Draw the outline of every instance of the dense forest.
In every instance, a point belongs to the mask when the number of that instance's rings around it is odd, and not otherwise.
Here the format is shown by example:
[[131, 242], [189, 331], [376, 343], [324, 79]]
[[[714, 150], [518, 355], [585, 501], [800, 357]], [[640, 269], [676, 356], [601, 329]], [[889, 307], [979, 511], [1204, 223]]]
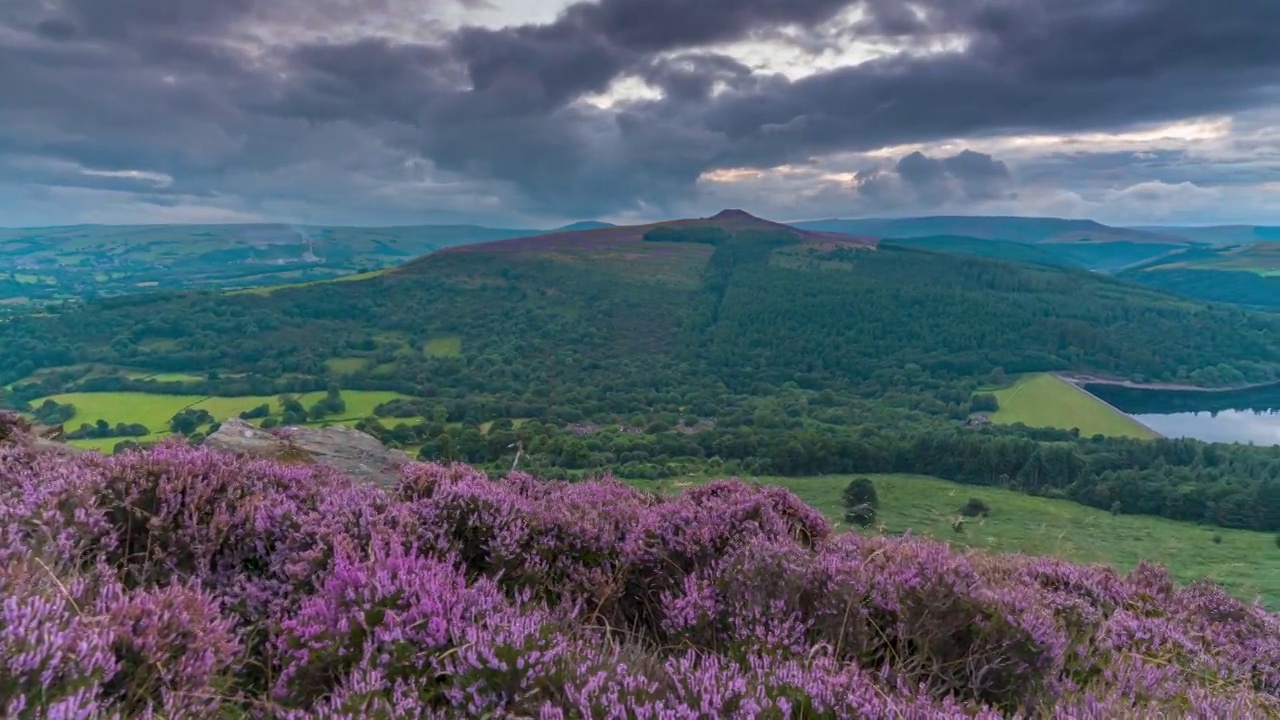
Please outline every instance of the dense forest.
[[[1136, 379], [1227, 385], [1280, 378], [1280, 324], [1274, 318], [1227, 307], [1191, 302], [1088, 272], [887, 246], [875, 250], [818, 247], [776, 230], [721, 232], [705, 229], [653, 233], [633, 244], [627, 264], [594, 263], [589, 238], [574, 254], [531, 251], [439, 253], [377, 278], [243, 294], [201, 292], [124, 297], [65, 306], [42, 316], [19, 316], [0, 324], [0, 384], [14, 383], [8, 401], [19, 406], [57, 392], [134, 390], [229, 395], [272, 395], [340, 388], [397, 391], [419, 399], [417, 406], [386, 407], [364, 428], [428, 458], [462, 460], [500, 470], [514, 462], [547, 476], [576, 477], [607, 470], [639, 477], [698, 471], [789, 475], [888, 471], [911, 472], [1060, 496], [1108, 509], [1262, 529], [1280, 529], [1275, 478], [1280, 476], [1280, 450], [1083, 438], [1064, 432], [963, 427], [978, 391], [1020, 372], [1078, 370]], [[689, 241], [713, 246], [706, 264], [673, 276], [664, 253]], [[176, 386], [101, 368], [190, 373], [205, 379]], [[354, 361], [335, 371], [334, 359]]]
[[1229, 302], [1271, 310], [1280, 310], [1280, 277], [1263, 275], [1258, 272], [1243, 270], [1191, 270], [1158, 268], [1153, 270], [1139, 269], [1124, 274], [1125, 278], [1183, 295], [1222, 302]]

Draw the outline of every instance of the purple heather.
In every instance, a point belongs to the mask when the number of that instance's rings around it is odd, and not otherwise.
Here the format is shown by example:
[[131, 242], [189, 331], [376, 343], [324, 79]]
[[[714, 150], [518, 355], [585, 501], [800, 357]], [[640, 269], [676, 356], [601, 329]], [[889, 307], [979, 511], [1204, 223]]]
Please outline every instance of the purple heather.
[[1280, 715], [1280, 617], [1206, 583], [1178, 588], [1162, 568], [1144, 564], [1128, 574], [1051, 559], [960, 551], [929, 539], [844, 535], [787, 491], [725, 479], [671, 498], [642, 493], [610, 478], [573, 484], [541, 481], [518, 472], [499, 480], [462, 465], [409, 464], [396, 487], [385, 491], [320, 469], [230, 458], [208, 450], [169, 445], [114, 457], [37, 455], [18, 448], [0, 449], [0, 707], [5, 717], [433, 718], [510, 715], [545, 718], [1044, 718], [1267, 717]]

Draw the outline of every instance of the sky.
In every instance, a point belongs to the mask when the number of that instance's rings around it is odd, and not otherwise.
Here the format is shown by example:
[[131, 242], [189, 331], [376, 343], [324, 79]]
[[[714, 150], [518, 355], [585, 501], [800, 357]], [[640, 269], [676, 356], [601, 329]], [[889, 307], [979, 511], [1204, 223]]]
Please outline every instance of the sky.
[[619, 222], [708, 215], [730, 206], [779, 220], [953, 214], [1003, 214], [1087, 217], [1114, 224], [1280, 224], [1280, 1], [1271, 0], [332, 0], [3, 0], [0, 4], [0, 227], [93, 223], [270, 222], [371, 225], [451, 222], [540, 228], [588, 218]]

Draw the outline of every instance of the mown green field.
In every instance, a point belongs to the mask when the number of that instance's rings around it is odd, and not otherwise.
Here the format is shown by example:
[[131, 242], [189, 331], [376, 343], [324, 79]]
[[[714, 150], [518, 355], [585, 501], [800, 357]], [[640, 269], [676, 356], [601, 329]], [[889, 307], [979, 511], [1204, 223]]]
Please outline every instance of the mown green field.
[[[1117, 516], [1068, 501], [1039, 498], [1012, 491], [962, 485], [928, 477], [897, 475], [867, 475], [875, 484], [880, 502], [878, 521], [887, 533], [900, 534], [908, 531], [961, 546], [995, 551], [1057, 556], [1077, 562], [1105, 564], [1127, 571], [1144, 559], [1166, 565], [1179, 581], [1185, 583], [1209, 577], [1242, 598], [1262, 597], [1270, 608], [1280, 608], [1280, 550], [1273, 535], [1249, 531], [1222, 529], [1145, 516]], [[853, 476], [829, 476], [805, 478], [749, 478], [765, 483], [785, 487], [838, 523], [844, 517], [840, 494]], [[993, 511], [988, 518], [970, 521], [961, 535], [950, 527], [960, 508], [970, 497], [985, 501]], [[628, 481], [639, 487], [667, 492], [708, 480], [702, 476], [678, 480]], [[1215, 534], [1221, 536], [1221, 543], [1212, 542]]]
[[117, 445], [127, 440], [143, 444], [159, 442], [170, 436], [170, 433], [154, 433], [154, 434], [142, 437], [122, 438], [118, 437], [69, 440], [66, 444], [83, 449], [96, 451], [106, 455], [111, 455]]
[[1157, 434], [1137, 421], [1051, 374], [1046, 373], [1026, 376], [1018, 380], [1013, 386], [995, 391], [1000, 409], [990, 416], [994, 422], [1004, 424], [1023, 423], [1031, 427], [1048, 427], [1066, 429], [1078, 428], [1082, 436], [1089, 437], [1098, 434], [1107, 436], [1155, 439]]
[[[77, 413], [64, 425], [72, 431], [83, 423], [92, 424], [101, 418], [113, 426], [118, 423], [141, 423], [154, 433], [140, 440], [151, 441], [167, 436], [170, 418], [185, 408], [206, 409], [216, 420], [222, 421], [266, 403], [271, 406], [273, 414], [280, 412], [278, 397], [272, 396], [209, 397], [200, 395], [156, 394], [130, 392], [99, 393], [72, 393], [52, 396], [53, 401], [63, 404], [74, 404]], [[347, 411], [322, 422], [326, 424], [353, 424], [358, 420], [372, 416], [377, 405], [406, 396], [397, 393], [381, 391], [342, 391]], [[78, 447], [108, 451], [120, 442], [121, 438], [70, 441]], [[324, 391], [298, 395], [300, 403], [308, 407], [324, 397]], [[32, 404], [39, 405], [46, 398], [40, 398]]]

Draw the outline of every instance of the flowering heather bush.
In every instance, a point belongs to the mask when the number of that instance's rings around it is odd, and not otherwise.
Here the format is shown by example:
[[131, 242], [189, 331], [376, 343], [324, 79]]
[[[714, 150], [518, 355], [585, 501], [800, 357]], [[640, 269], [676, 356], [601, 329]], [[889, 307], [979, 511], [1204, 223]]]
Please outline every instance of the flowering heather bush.
[[932, 540], [836, 535], [825, 519], [786, 491], [721, 480], [671, 499], [640, 492], [610, 479], [574, 484], [542, 482], [521, 473], [496, 481], [466, 466], [410, 465], [388, 492], [316, 468], [240, 459], [175, 445], [113, 457], [36, 454], [11, 444], [0, 447], [0, 707], [5, 717], [441, 718], [467, 716], [562, 718], [1143, 718], [1160, 717], [1245, 718], [1280, 716], [1280, 618], [1206, 583], [1179, 589], [1159, 567], [1144, 565], [1128, 574], [1047, 559], [957, 552]]

